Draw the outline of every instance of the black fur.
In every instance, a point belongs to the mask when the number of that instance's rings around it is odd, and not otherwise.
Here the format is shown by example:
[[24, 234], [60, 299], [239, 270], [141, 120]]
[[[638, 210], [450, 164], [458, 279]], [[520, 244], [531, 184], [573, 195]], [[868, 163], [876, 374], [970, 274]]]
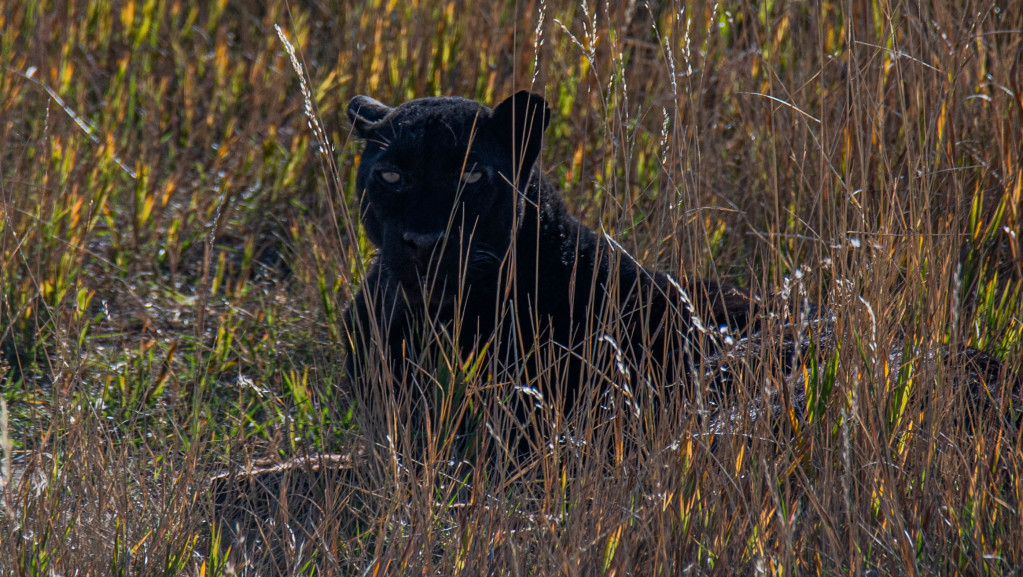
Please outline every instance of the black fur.
[[742, 330], [756, 304], [745, 292], [704, 280], [683, 287], [664, 274], [645, 269], [620, 249], [569, 214], [559, 194], [535, 166], [550, 112], [543, 98], [521, 91], [492, 109], [463, 98], [421, 98], [391, 109], [364, 95], [352, 99], [347, 112], [357, 135], [367, 142], [357, 177], [362, 219], [367, 235], [380, 251], [349, 311], [350, 373], [357, 381], [386, 373], [401, 382], [411, 365], [422, 366], [423, 347], [435, 346], [437, 330], [455, 338], [463, 357], [484, 349], [509, 371], [529, 373], [550, 369], [552, 357], [567, 359], [557, 379], [570, 403], [589, 368], [594, 370], [593, 342], [610, 335], [621, 354], [617, 364], [667, 379], [679, 379], [687, 361], [686, 351], [694, 326], [727, 324]]
[[[756, 332], [761, 300], [742, 290], [709, 281], [678, 282], [665, 274], [644, 268], [612, 242], [580, 223], [567, 210], [560, 195], [535, 166], [551, 113], [542, 97], [521, 91], [492, 109], [463, 98], [421, 98], [391, 108], [363, 95], [353, 98], [347, 110], [356, 134], [367, 142], [357, 177], [363, 226], [379, 252], [347, 313], [348, 371], [358, 391], [427, 392], [415, 375], [434, 375], [447, 338], [464, 360], [486, 351], [495, 383], [541, 385], [543, 395], [556, 399], [563, 410], [570, 412], [582, 387], [625, 369], [631, 376], [642, 375], [644, 382], [665, 385], [692, 381], [694, 362], [705, 362], [723, 376], [728, 373], [727, 361], [715, 351], [715, 339], [704, 339], [697, 355], [694, 340], [726, 324], [734, 336]], [[1019, 406], [1023, 385], [1016, 375], [1004, 376], [1000, 363], [978, 351], [963, 349], [951, 358], [965, 364], [967, 383], [975, 400], [986, 397], [978, 383], [1008, 383], [1009, 397]], [[834, 339], [831, 315], [814, 312], [815, 332], [824, 344]], [[785, 358], [809, 345], [796, 336], [779, 345]], [[740, 339], [734, 351], [750, 351], [758, 357], [762, 338]], [[384, 387], [369, 387], [374, 379], [385, 379]]]

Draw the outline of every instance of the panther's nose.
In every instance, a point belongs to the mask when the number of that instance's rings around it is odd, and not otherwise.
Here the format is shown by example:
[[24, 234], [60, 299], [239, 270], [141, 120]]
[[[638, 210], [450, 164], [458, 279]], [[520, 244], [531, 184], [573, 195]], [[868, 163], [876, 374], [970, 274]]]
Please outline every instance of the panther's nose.
[[429, 260], [440, 243], [443, 238], [443, 233], [426, 233], [404, 232], [402, 236], [404, 242], [409, 249], [416, 255], [418, 259], [424, 261]]

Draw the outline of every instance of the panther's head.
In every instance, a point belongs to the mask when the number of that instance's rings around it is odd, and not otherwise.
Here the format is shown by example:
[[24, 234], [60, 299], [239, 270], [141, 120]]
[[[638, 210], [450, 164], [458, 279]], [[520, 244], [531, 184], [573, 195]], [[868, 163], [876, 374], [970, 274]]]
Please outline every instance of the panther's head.
[[523, 191], [540, 150], [542, 134], [549, 121], [550, 111], [541, 97], [522, 91], [491, 109], [471, 100], [449, 97], [415, 99], [392, 108], [364, 95], [351, 99], [347, 112], [355, 133], [366, 142], [357, 177], [362, 222], [369, 239], [379, 248], [380, 264], [404, 286], [410, 297], [426, 296], [432, 301], [450, 301], [458, 289], [496, 272], [507, 253], [524, 208]]

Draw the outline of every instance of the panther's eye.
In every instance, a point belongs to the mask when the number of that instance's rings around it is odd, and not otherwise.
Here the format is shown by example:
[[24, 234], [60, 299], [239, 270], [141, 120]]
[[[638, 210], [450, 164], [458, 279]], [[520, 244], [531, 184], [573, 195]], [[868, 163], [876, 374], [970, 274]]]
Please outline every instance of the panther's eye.
[[466, 184], [473, 184], [477, 182], [481, 179], [483, 175], [483, 171], [476, 170], [478, 171], [468, 171], [463, 173], [461, 177], [462, 182]]
[[401, 176], [398, 172], [392, 171], [382, 171], [377, 174], [385, 182], [389, 184], [396, 184], [401, 181]]

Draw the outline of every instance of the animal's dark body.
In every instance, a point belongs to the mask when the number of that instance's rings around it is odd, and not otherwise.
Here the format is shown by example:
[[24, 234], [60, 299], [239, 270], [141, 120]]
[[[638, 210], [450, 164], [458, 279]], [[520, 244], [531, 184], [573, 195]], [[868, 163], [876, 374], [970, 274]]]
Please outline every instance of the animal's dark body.
[[[357, 178], [365, 234], [380, 251], [349, 311], [349, 331], [352, 341], [349, 369], [356, 381], [387, 373], [400, 382], [410, 366], [422, 366], [423, 345], [437, 347], [434, 330], [454, 337], [464, 358], [485, 348], [500, 367], [527, 373], [549, 369], [553, 358], [565, 359], [557, 379], [570, 402], [586, 372], [620, 352], [616, 365], [673, 380], [681, 375], [694, 322], [743, 328], [755, 305], [744, 291], [703, 280], [681, 286], [663, 273], [648, 270], [569, 214], [559, 194], [535, 166], [550, 112], [543, 98], [521, 91], [492, 109], [462, 98], [422, 98], [391, 108], [362, 95], [353, 99], [347, 110], [357, 135], [367, 141]], [[593, 342], [615, 342], [594, 359]]]
[[[353, 98], [347, 111], [356, 134], [367, 142], [357, 176], [363, 226], [378, 253], [347, 313], [347, 333], [350, 339], [348, 371], [360, 390], [382, 378], [399, 391], [425, 391], [415, 375], [431, 375], [446, 340], [465, 359], [485, 351], [491, 367], [503, 372], [497, 383], [555, 383], [564, 410], [569, 410], [581, 386], [624, 368], [649, 382], [676, 383], [689, 381], [693, 362], [716, 356], [713, 348], [694, 353], [693, 342], [700, 328], [727, 326], [735, 335], [754, 329], [762, 306], [746, 291], [709, 281], [678, 282], [664, 273], [646, 269], [606, 238], [586, 227], [568, 212], [559, 194], [535, 166], [550, 112], [543, 98], [521, 91], [492, 109], [463, 98], [421, 98], [391, 108], [363, 95]], [[982, 353], [964, 348], [958, 355], [966, 362], [970, 388], [997, 380], [1002, 365]], [[829, 320], [815, 320], [824, 341], [833, 340]], [[788, 340], [781, 345], [783, 357], [800, 348]], [[760, 351], [760, 339], [744, 342], [745, 351]]]

